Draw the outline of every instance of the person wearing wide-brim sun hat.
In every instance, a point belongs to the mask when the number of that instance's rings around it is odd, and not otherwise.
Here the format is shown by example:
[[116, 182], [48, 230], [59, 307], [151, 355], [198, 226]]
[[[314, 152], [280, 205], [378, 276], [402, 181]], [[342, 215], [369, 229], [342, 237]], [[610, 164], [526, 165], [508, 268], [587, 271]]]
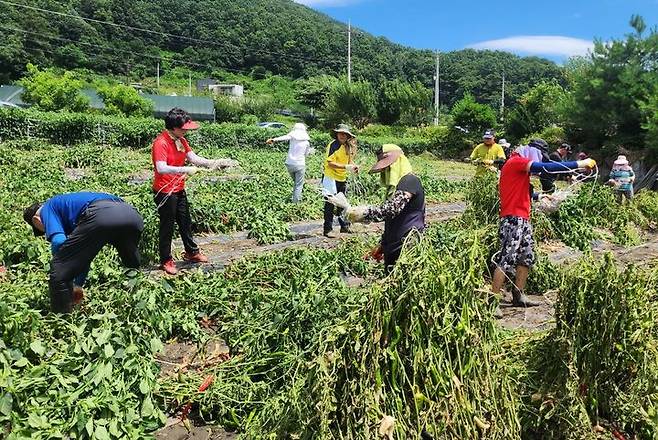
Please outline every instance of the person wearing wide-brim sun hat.
[[289, 147], [287, 156], [285, 162], [286, 167], [293, 181], [293, 186], [292, 203], [301, 203], [306, 165], [306, 156], [313, 154], [314, 150], [310, 144], [310, 138], [306, 126], [302, 123], [295, 123], [292, 130], [288, 134], [274, 138], [271, 138], [266, 141], [267, 144], [272, 144], [276, 142], [289, 141]]
[[[324, 195], [329, 196], [339, 193], [347, 194], [346, 189], [346, 185], [348, 174], [358, 172], [358, 166], [353, 162], [356, 155], [356, 137], [346, 124], [339, 124], [332, 132], [333, 139], [327, 146], [323, 169], [322, 185]], [[351, 231], [349, 222], [342, 218], [340, 209], [335, 213], [335, 206], [325, 201], [324, 206], [324, 215], [323, 234], [327, 237], [332, 237], [334, 213], [338, 215], [341, 233], [350, 233]]]
[[629, 201], [633, 199], [634, 191], [633, 184], [635, 180], [635, 174], [625, 155], [619, 155], [617, 159], [614, 161], [609, 178], [609, 183], [614, 187], [617, 201], [620, 205], [624, 202], [624, 198]]
[[377, 161], [369, 172], [380, 174], [380, 185], [386, 189], [386, 200], [381, 206], [360, 206], [352, 207], [347, 204], [346, 199], [339, 197], [329, 197], [330, 202], [345, 209], [348, 220], [355, 222], [385, 222], [384, 231], [380, 244], [380, 252], [383, 253], [385, 266], [388, 272], [392, 269], [399, 257], [406, 237], [414, 230], [421, 232], [425, 229], [425, 198], [423, 185], [418, 177], [414, 174], [410, 163], [399, 146], [391, 144], [386, 144], [376, 153]]

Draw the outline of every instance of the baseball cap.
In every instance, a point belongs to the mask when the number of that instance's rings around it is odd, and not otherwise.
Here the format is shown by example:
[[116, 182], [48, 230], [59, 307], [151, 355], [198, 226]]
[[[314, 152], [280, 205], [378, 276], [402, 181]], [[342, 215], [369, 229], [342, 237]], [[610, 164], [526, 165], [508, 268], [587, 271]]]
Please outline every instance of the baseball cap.
[[196, 122], [190, 119], [185, 122], [181, 128], [181, 129], [190, 130], [198, 129], [199, 128], [199, 124]]
[[492, 139], [495, 137], [495, 133], [494, 130], [487, 130], [484, 132], [483, 139]]

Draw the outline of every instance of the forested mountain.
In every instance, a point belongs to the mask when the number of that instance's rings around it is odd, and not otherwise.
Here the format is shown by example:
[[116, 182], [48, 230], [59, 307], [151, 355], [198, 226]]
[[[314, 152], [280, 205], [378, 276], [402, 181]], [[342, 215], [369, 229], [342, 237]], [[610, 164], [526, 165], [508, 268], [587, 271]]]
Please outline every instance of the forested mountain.
[[[164, 70], [173, 65], [181, 65], [210, 74], [215, 70], [245, 72], [258, 75], [269, 72], [294, 78], [305, 77], [326, 73], [338, 76], [346, 73], [347, 30], [345, 25], [311, 9], [287, 0], [0, 0], [0, 30], [4, 36], [0, 51], [0, 79], [4, 82], [16, 79], [23, 74], [27, 61], [46, 67], [88, 68], [101, 73], [122, 74], [136, 79], [153, 75], [158, 60]], [[497, 105], [499, 100], [502, 72], [506, 74], [508, 97], [510, 104], [540, 79], [561, 77], [561, 69], [550, 61], [537, 58], [522, 58], [507, 53], [466, 50], [442, 54], [441, 101], [449, 106], [469, 90], [479, 101]], [[353, 78], [377, 82], [382, 79], [418, 80], [429, 87], [433, 81], [435, 57], [431, 52], [408, 48], [355, 29], [353, 36]]]

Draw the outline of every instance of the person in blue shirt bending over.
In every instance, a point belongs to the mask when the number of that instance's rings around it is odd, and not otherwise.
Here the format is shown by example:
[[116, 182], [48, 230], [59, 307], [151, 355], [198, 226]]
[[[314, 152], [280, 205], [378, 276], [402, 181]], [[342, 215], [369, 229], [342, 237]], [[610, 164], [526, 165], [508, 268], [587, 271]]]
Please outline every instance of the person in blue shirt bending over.
[[144, 225], [142, 217], [133, 207], [114, 195], [90, 192], [77, 192], [53, 196], [42, 204], [37, 202], [25, 209], [23, 215], [24, 219], [32, 228], [35, 236], [44, 236], [50, 242], [53, 255], [50, 267], [49, 289], [53, 311], [60, 313], [69, 313], [74, 305], [82, 300], [82, 288], [91, 263], [106, 243], [116, 248], [123, 265], [132, 268], [139, 268], [140, 260], [138, 245]]

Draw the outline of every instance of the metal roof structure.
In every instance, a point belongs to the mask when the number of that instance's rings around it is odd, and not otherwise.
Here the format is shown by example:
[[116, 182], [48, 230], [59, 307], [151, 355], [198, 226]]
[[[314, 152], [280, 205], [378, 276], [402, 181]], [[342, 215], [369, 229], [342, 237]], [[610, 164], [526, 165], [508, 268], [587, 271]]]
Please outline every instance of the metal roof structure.
[[[157, 118], [162, 118], [166, 115], [168, 111], [175, 107], [181, 108], [190, 114], [193, 119], [204, 121], [215, 121], [215, 112], [213, 99], [208, 97], [178, 96], [171, 96], [148, 94], [142, 94], [143, 97], [153, 102], [154, 106], [154, 112], [153, 116]], [[12, 103], [22, 107], [30, 107], [21, 98], [24, 88], [20, 86], [10, 85], [0, 85], [0, 101]], [[86, 88], [81, 90], [81, 93], [89, 98], [90, 104], [90, 108], [97, 110], [101, 110], [105, 109], [105, 104], [99, 94], [94, 89]]]
[[142, 94], [143, 97], [150, 100], [154, 103], [154, 117], [161, 118], [165, 116], [172, 108], [177, 107], [185, 110], [194, 120], [215, 121], [215, 110], [212, 98], [206, 97], [180, 96], [170, 96], [147, 94]]
[[24, 89], [20, 86], [8, 85], [0, 85], [0, 101], [7, 102], [17, 105], [21, 107], [27, 107], [28, 105], [23, 102], [21, 98]]

